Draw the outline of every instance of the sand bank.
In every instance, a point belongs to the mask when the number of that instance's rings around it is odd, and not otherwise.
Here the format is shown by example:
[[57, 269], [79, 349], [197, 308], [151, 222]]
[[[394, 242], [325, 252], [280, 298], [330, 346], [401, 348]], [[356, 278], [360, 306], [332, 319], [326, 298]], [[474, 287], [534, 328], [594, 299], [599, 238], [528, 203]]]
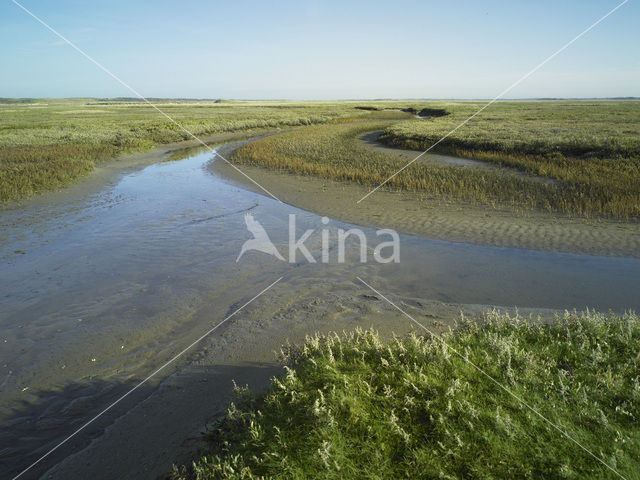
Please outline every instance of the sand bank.
[[[370, 191], [369, 187], [331, 180], [272, 171], [264, 168], [242, 165], [242, 171], [286, 203], [322, 215], [350, 223], [381, 228], [393, 228], [400, 232], [442, 240], [466, 242], [484, 245], [611, 256], [640, 257], [640, 223], [601, 219], [587, 219], [534, 211], [517, 211], [510, 207], [474, 205], [412, 192], [391, 192], [379, 190], [361, 202], [356, 203]], [[264, 193], [226, 163], [217, 161], [211, 164], [214, 171], [229, 180], [259, 193]], [[226, 145], [220, 152], [229, 159], [241, 143]], [[390, 147], [378, 147], [385, 150]]]

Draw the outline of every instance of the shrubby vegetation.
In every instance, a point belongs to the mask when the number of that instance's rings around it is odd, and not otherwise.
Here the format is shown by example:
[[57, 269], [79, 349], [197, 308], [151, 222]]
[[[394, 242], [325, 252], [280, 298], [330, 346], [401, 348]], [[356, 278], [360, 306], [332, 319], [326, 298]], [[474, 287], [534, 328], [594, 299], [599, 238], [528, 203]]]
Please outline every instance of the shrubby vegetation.
[[435, 338], [416, 336], [385, 341], [372, 331], [309, 337], [301, 347], [288, 347], [283, 351], [287, 373], [273, 380], [268, 392], [257, 396], [242, 388], [237, 393], [237, 398], [211, 436], [210, 450], [173, 474], [173, 479], [248, 479], [473, 478], [620, 478], [465, 361], [471, 361], [628, 479], [636, 478], [640, 469], [640, 362], [640, 320], [634, 315], [566, 314], [548, 325], [490, 311], [484, 322], [464, 322], [443, 338], [459, 355]]

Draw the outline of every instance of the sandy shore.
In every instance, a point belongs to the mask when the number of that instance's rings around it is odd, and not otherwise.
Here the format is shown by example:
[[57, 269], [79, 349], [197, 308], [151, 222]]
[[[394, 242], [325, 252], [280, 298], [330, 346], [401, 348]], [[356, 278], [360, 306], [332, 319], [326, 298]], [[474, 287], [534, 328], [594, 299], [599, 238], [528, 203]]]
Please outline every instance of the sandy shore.
[[[361, 185], [273, 171], [264, 168], [242, 165], [242, 171], [286, 203], [328, 217], [360, 225], [395, 229], [400, 232], [443, 240], [473, 243], [482, 245], [625, 257], [640, 257], [640, 223], [600, 219], [574, 218], [542, 212], [519, 212], [507, 207], [489, 207], [444, 200], [417, 193], [391, 192], [379, 190], [361, 202], [356, 203], [372, 189]], [[211, 164], [214, 171], [229, 180], [259, 193], [264, 193], [226, 163], [217, 161]], [[222, 146], [222, 154], [228, 159], [240, 144]], [[372, 147], [386, 150], [390, 147]]]

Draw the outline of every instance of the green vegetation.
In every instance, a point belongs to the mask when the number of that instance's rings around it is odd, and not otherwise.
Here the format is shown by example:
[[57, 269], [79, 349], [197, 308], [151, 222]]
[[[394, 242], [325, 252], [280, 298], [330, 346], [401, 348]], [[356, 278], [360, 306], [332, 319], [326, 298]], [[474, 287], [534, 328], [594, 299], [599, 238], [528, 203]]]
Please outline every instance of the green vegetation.
[[[385, 184], [386, 189], [418, 191], [433, 197], [446, 196], [464, 201], [489, 205], [502, 204], [522, 209], [535, 209], [588, 216], [598, 215], [624, 219], [640, 217], [640, 102], [511, 102], [494, 104], [439, 145], [437, 151], [492, 162], [552, 180], [534, 181], [526, 176], [509, 174], [504, 170], [476, 169], [439, 165], [426, 161], [417, 161]], [[355, 140], [368, 131], [385, 128], [381, 140], [392, 145], [419, 150], [426, 149], [460, 123], [478, 108], [478, 104], [459, 102], [454, 104], [434, 103], [429, 107], [410, 107], [411, 111], [451, 112], [434, 118], [385, 123], [375, 120], [392, 112], [370, 112], [370, 122], [311, 127], [251, 143], [239, 151], [235, 158], [238, 162], [275, 168], [294, 173], [351, 181], [376, 187], [405, 165], [407, 160], [373, 151]]]
[[[621, 102], [603, 101], [555, 102], [500, 102], [493, 105], [437, 145], [436, 151], [517, 168], [530, 174], [553, 178], [561, 182], [562, 195], [553, 192], [549, 202], [550, 209], [582, 214], [599, 214], [615, 217], [636, 217], [640, 215], [640, 102], [634, 101]], [[429, 120], [398, 123], [387, 128], [380, 140], [390, 145], [424, 151], [448, 133], [483, 105], [472, 103], [443, 104], [451, 114], [447, 117]], [[535, 203], [544, 205], [544, 198]]]
[[[509, 175], [502, 171], [439, 165], [424, 161], [416, 162], [385, 185], [386, 189], [415, 191], [433, 198], [449, 197], [463, 201], [491, 205], [502, 204], [521, 209], [536, 209], [588, 216], [599, 215], [625, 219], [640, 217], [640, 102], [584, 101], [576, 102], [497, 102], [439, 144], [436, 151], [491, 162], [556, 181], [536, 182], [521, 175]], [[385, 130], [380, 140], [391, 145], [424, 151], [482, 105], [472, 102], [256, 102], [156, 99], [156, 103], [174, 119], [200, 138], [231, 132], [305, 126], [289, 133], [257, 141], [241, 149], [235, 160], [301, 174], [351, 181], [370, 186], [378, 185], [406, 164], [403, 158], [372, 151], [355, 138], [373, 130]], [[89, 172], [97, 162], [112, 159], [124, 152], [142, 151], [155, 145], [190, 140], [189, 135], [144, 102], [126, 99], [0, 99], [0, 201], [13, 200], [63, 185]], [[412, 113], [430, 118], [408, 120]]]
[[[145, 150], [155, 145], [190, 140], [190, 136], [147, 104], [126, 99], [117, 99], [112, 101], [89, 99], [1, 99], [0, 109], [0, 201], [17, 199], [45, 190], [59, 187], [90, 171], [96, 162], [111, 159], [122, 153]], [[234, 131], [307, 125], [367, 114], [354, 108], [354, 104], [313, 102], [303, 103], [271, 102], [234, 102], [161, 100], [158, 104], [162, 110], [198, 137], [205, 137]]]
[[[640, 101], [577, 101], [540, 101], [536, 102], [496, 102], [439, 144], [439, 152], [486, 151], [520, 155], [551, 156], [555, 158], [559, 155], [564, 157], [590, 159], [597, 158], [623, 159], [640, 157]], [[410, 121], [395, 124], [387, 129], [385, 136], [390, 144], [418, 150], [425, 150], [477, 111], [484, 103], [466, 102], [444, 103], [437, 102], [432, 105], [451, 113], [440, 118], [423, 121]]]
[[[274, 379], [265, 395], [256, 396], [243, 388], [212, 436], [210, 450], [189, 466], [175, 470], [173, 479], [240, 479], [481, 478], [620, 478], [433, 337], [411, 337], [384, 342], [372, 331], [358, 331], [349, 334], [311, 337], [299, 348], [289, 346], [283, 354], [288, 366], [285, 375]], [[492, 312], [483, 323], [466, 322], [444, 336], [446, 342], [627, 478], [640, 478], [640, 364], [640, 319], [633, 315], [567, 314], [546, 326]]]

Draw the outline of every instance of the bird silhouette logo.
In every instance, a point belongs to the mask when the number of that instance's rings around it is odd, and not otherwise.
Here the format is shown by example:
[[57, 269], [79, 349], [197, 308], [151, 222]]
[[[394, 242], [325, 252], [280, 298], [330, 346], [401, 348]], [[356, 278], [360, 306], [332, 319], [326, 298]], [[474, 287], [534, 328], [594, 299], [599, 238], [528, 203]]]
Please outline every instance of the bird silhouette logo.
[[245, 223], [249, 232], [251, 232], [254, 238], [245, 241], [236, 260], [236, 264], [245, 252], [255, 250], [274, 256], [279, 259], [285, 261], [285, 260], [271, 241], [264, 227], [256, 220], [254, 218], [252, 214], [248, 213], [244, 217]]

